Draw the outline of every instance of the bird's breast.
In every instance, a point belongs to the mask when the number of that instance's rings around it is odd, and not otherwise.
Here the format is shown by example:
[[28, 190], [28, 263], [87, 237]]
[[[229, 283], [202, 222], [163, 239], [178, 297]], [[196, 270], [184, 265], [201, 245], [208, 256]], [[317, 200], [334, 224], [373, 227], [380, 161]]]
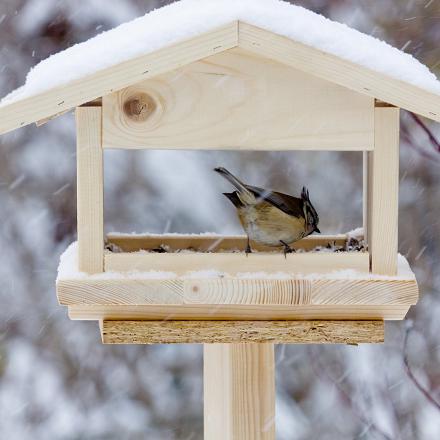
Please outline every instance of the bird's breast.
[[279, 246], [281, 240], [289, 244], [294, 242], [302, 238], [306, 235], [305, 224], [305, 219], [302, 217], [298, 218], [287, 214], [267, 202], [263, 202], [256, 205], [246, 206], [238, 209], [238, 216], [243, 227], [251, 240], [270, 246]]

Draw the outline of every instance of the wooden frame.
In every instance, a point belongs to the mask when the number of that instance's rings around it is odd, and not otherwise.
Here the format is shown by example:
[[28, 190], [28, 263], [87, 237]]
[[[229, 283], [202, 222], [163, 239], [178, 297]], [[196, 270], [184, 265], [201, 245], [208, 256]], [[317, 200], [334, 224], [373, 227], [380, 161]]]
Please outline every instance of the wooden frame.
[[102, 109], [98, 107], [85, 107], [77, 107], [76, 113], [77, 131], [77, 189], [78, 255], [79, 270], [88, 273], [98, 273], [104, 271], [104, 235], [103, 194], [103, 163], [102, 140]]
[[371, 257], [371, 271], [376, 274], [394, 276], [397, 272], [398, 238], [398, 205], [399, 183], [399, 123], [400, 109], [392, 107], [376, 107], [375, 112], [375, 147], [373, 152], [368, 152], [367, 173], [368, 188], [367, 193], [368, 213], [369, 219], [367, 228], [368, 244]]
[[[89, 273], [110, 272], [127, 273], [128, 277], [118, 279], [90, 278], [83, 280], [59, 280], [57, 290], [60, 303], [69, 306], [72, 317], [79, 317], [86, 306], [99, 319], [106, 319], [106, 311], [119, 305], [122, 311], [120, 316], [129, 317], [130, 306], [136, 304], [143, 319], [150, 319], [164, 307], [170, 306], [173, 310], [172, 316], [195, 316], [190, 319], [211, 319], [215, 316], [224, 319], [238, 319], [242, 313], [250, 319], [323, 319], [330, 317], [334, 319], [358, 318], [363, 319], [402, 319], [411, 305], [417, 303], [418, 289], [414, 278], [401, 277], [398, 273], [397, 254], [398, 128], [398, 108], [377, 105], [375, 109], [374, 150], [364, 152], [364, 224], [368, 239], [369, 251], [333, 253], [311, 252], [314, 247], [335, 243], [345, 248], [347, 236], [311, 236], [297, 243], [295, 247], [308, 251], [285, 256], [280, 251], [273, 253], [272, 249], [257, 246], [257, 252], [246, 257], [241, 253], [230, 252], [235, 248], [244, 249], [245, 237], [191, 236], [108, 236], [109, 245], [119, 247], [121, 252], [102, 251], [102, 210], [92, 210], [102, 193], [102, 153], [97, 135], [100, 129], [99, 109], [95, 107], [82, 107], [77, 114], [89, 116], [78, 120], [79, 139], [78, 146], [87, 145], [86, 149], [78, 153], [80, 169], [78, 181], [79, 201], [89, 213], [89, 218], [78, 217], [84, 226], [79, 225], [79, 260], [81, 269]], [[186, 275], [192, 271], [208, 270], [214, 268], [228, 276], [214, 279]], [[287, 277], [255, 278], [243, 277], [242, 272], [291, 273]], [[330, 272], [351, 269], [366, 276], [355, 279], [331, 277]], [[152, 279], [141, 274], [149, 271], [167, 271], [176, 274], [168, 278]], [[93, 242], [92, 258], [81, 251], [81, 242]], [[171, 252], [161, 253], [136, 251], [157, 248], [164, 244]], [[95, 114], [94, 132], [87, 129], [85, 121]], [[192, 248], [194, 252], [181, 255], [173, 249]], [[257, 307], [272, 307], [264, 316]], [[89, 173], [94, 160], [98, 172]], [[382, 275], [395, 276], [390, 279], [381, 278]], [[90, 184], [97, 190], [89, 192]]]

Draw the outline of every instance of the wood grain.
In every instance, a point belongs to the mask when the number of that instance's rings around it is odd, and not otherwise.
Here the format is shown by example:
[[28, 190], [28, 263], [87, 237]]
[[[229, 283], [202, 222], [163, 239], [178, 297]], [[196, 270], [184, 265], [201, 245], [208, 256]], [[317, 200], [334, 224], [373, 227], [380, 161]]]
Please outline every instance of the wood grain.
[[72, 305], [68, 307], [69, 317], [74, 320], [166, 320], [172, 319], [177, 320], [313, 320], [401, 320], [407, 315], [410, 305], [298, 305], [294, 306], [278, 305], [193, 305], [185, 305]]
[[7, 105], [0, 106], [0, 134], [47, 118], [109, 94], [126, 87], [162, 73], [173, 70], [182, 66], [237, 46], [238, 42], [238, 22], [233, 22], [219, 28], [198, 36], [181, 41], [154, 52], [143, 55], [101, 70], [74, 81]]
[[275, 373], [274, 350], [273, 344], [216, 344], [204, 346], [204, 438], [211, 440], [275, 440]]
[[275, 150], [308, 149], [329, 150], [371, 150], [374, 145], [374, 99], [280, 63], [239, 49], [232, 49], [129, 87], [104, 97], [103, 102], [103, 148], [155, 148]]
[[349, 89], [411, 111], [433, 120], [440, 121], [440, 96], [407, 83], [369, 69], [325, 52], [291, 40], [287, 38], [248, 24], [239, 22], [239, 47], [261, 56], [280, 62], [312, 75], [340, 85]]
[[147, 321], [143, 320], [131, 321], [123, 321], [103, 320], [102, 325], [102, 339], [104, 343], [113, 344], [150, 344], [173, 343], [206, 343], [210, 344], [225, 343], [262, 343], [266, 342], [275, 343], [335, 343], [342, 344], [377, 343], [384, 342], [384, 324], [382, 320], [364, 321], [339, 321], [335, 320], [325, 321], [225, 321], [218, 320], [208, 321], [176, 321], [172, 320], [162, 321]]
[[214, 270], [234, 275], [238, 273], [257, 272], [274, 273], [281, 272], [301, 274], [322, 273], [340, 270], [351, 269], [365, 273], [369, 273], [369, 256], [367, 252], [359, 252], [355, 251], [338, 253], [328, 252], [313, 252], [289, 254], [285, 257], [282, 252], [274, 253], [256, 253], [250, 254], [246, 257], [243, 253], [170, 253], [120, 253], [104, 252], [105, 272], [150, 271], [170, 271], [179, 275], [183, 275], [190, 271], [205, 271]]
[[87, 304], [92, 305], [118, 304], [123, 305], [163, 305], [204, 304], [207, 309], [226, 304], [243, 305], [341, 305], [411, 305], [416, 303], [418, 298], [417, 284], [415, 280], [349, 279], [310, 279], [298, 277], [294, 279], [239, 279], [235, 278], [211, 279], [171, 279], [155, 280], [138, 278], [99, 280], [94, 279], [84, 280], [57, 280], [57, 294], [59, 302], [63, 305]]
[[368, 246], [371, 257], [371, 268], [373, 273], [394, 276], [397, 272], [398, 238], [398, 205], [399, 183], [399, 109], [395, 108], [377, 107], [375, 111], [375, 147], [374, 152], [369, 152], [369, 200], [370, 204], [369, 209], [370, 224], [368, 230]]
[[102, 110], [98, 107], [78, 107], [76, 111], [77, 137], [77, 212], [78, 234], [78, 257], [79, 271], [90, 273], [102, 272], [104, 267], [103, 200], [103, 161], [102, 138]]

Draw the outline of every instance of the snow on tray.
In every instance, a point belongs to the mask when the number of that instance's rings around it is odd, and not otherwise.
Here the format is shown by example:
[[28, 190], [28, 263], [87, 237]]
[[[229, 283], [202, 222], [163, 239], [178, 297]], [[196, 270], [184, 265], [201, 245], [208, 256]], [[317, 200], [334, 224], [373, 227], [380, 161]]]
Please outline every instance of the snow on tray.
[[284, 280], [301, 278], [310, 280], [319, 279], [351, 279], [356, 280], [363, 279], [367, 280], [371, 279], [390, 280], [415, 280], [415, 276], [405, 258], [399, 254], [398, 259], [398, 272], [397, 276], [391, 277], [358, 272], [351, 269], [335, 271], [323, 274], [324, 273], [308, 274], [302, 275], [297, 273], [277, 272], [273, 273], [261, 272], [248, 272], [238, 273], [233, 276], [229, 274], [213, 268], [209, 270], [197, 271], [190, 271], [180, 276], [173, 272], [161, 271], [150, 271], [108, 272], [90, 275], [78, 270], [78, 244], [74, 241], [61, 256], [58, 271], [57, 281], [68, 280], [112, 280], [135, 279], [163, 280], [164, 279], [209, 279], [230, 278], [247, 280], [252, 279]]
[[440, 83], [430, 70], [410, 55], [399, 50], [378, 39], [355, 30], [343, 24], [332, 21], [307, 9], [277, 0], [183, 0], [153, 11], [132, 21], [100, 34], [84, 43], [78, 44], [41, 62], [28, 73], [25, 85], [8, 95], [0, 104], [5, 105], [81, 78], [103, 69], [143, 54], [150, 53], [181, 40], [196, 36], [236, 20], [240, 20], [284, 36], [326, 52], [440, 95]]

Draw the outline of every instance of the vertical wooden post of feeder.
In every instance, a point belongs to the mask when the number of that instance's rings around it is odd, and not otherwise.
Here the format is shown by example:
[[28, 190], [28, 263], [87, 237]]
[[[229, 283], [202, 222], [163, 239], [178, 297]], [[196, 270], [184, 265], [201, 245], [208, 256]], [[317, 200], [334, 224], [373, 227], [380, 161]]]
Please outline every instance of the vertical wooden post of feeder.
[[399, 123], [400, 109], [389, 105], [382, 105], [378, 103], [375, 108], [374, 139], [374, 150], [364, 153], [364, 226], [371, 259], [370, 263], [372, 274], [395, 276], [397, 272], [398, 238], [398, 201], [399, 179]]
[[204, 438], [211, 440], [275, 440], [275, 381], [274, 344], [268, 343], [257, 343], [253, 344], [204, 344]]
[[77, 198], [78, 262], [80, 271], [88, 273], [96, 273], [103, 272], [104, 248], [103, 215], [103, 161], [102, 138], [102, 107], [82, 106], [76, 108], [77, 138]]

